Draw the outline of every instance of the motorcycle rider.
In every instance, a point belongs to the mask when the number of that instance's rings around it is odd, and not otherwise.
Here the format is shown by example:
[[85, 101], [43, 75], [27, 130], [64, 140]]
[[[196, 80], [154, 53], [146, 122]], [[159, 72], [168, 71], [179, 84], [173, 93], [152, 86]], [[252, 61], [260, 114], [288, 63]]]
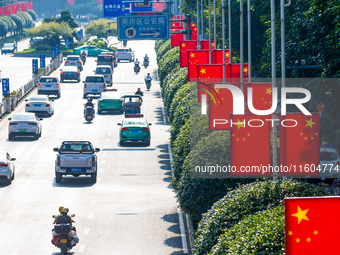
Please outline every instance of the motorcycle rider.
[[145, 83], [148, 87], [148, 81], [149, 83], [151, 88], [151, 84], [152, 78], [150, 75], [150, 74], [149, 72], [145, 78]]
[[138, 89], [137, 87], [137, 91], [134, 93], [137, 95], [143, 96], [144, 94], [139, 87]]
[[92, 107], [92, 112], [94, 112], [94, 104], [92, 102], [92, 98], [88, 98], [87, 101], [87, 103], [85, 105], [84, 115], [86, 113], [87, 107]]
[[144, 57], [144, 62], [148, 62], [146, 63], [149, 64], [149, 58], [146, 53]]
[[81, 59], [83, 63], [84, 65], [86, 61], [86, 52], [84, 51], [82, 51], [81, 55]]
[[134, 69], [135, 73], [137, 69], [140, 70], [140, 65], [139, 67], [140, 63], [137, 58], [134, 63], [135, 67], [134, 65]]

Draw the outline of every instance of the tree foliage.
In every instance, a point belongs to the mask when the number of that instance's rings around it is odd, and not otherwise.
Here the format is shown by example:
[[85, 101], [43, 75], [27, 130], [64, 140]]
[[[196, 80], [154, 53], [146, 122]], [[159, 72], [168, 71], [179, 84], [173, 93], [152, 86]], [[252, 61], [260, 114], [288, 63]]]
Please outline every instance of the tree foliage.
[[[99, 40], [99, 38], [106, 39], [108, 38], [108, 34], [109, 26], [108, 22], [112, 22], [111, 20], [105, 19], [101, 19], [97, 20], [91, 21], [89, 25], [87, 27], [86, 25], [85, 32], [86, 34], [90, 34], [92, 36], [96, 36]], [[117, 34], [117, 27], [116, 23], [112, 23], [110, 26], [111, 31], [112, 29], [112, 34]]]

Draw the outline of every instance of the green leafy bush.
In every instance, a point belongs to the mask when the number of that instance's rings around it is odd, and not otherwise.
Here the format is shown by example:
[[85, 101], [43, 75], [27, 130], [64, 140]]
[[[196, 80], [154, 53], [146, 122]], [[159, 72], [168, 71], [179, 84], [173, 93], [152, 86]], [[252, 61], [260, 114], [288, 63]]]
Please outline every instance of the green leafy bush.
[[238, 223], [243, 217], [254, 213], [260, 211], [272, 208], [283, 204], [284, 197], [294, 197], [317, 196], [328, 195], [328, 193], [322, 189], [306, 183], [292, 180], [282, 181], [283, 180], [275, 181], [265, 180], [241, 186], [230, 192], [223, 198], [214, 204], [210, 210], [204, 215], [195, 234], [195, 255], [204, 254], [208, 253], [217, 242], [218, 237], [226, 230]]
[[159, 67], [158, 71], [159, 75], [159, 80], [161, 81], [161, 85], [162, 87], [162, 82], [167, 75], [177, 66], [179, 66], [179, 51], [178, 47], [175, 47], [166, 52], [164, 56], [159, 62]]
[[170, 39], [166, 41], [162, 41], [160, 45], [158, 46], [156, 50], [157, 58], [157, 63], [158, 63], [162, 60], [164, 55], [165, 55], [165, 53], [171, 49], [172, 49], [171, 44], [171, 39]]
[[165, 43], [165, 40], [156, 40], [155, 43], [155, 49], [156, 55], [158, 55], [158, 51], [161, 46]]
[[163, 99], [165, 97], [165, 93], [166, 87], [170, 85], [177, 77], [180, 70], [180, 66], [178, 65], [176, 65], [173, 69], [169, 71], [165, 77], [160, 82], [161, 90]]
[[32, 18], [34, 21], [37, 19], [37, 15], [34, 10], [30, 9], [28, 9], [27, 12]]
[[181, 106], [185, 106], [189, 107], [189, 102], [191, 93], [191, 87], [190, 83], [186, 83], [179, 88], [174, 96], [170, 106], [167, 112], [168, 114], [169, 119], [170, 123], [172, 122], [174, 118], [174, 114], [176, 113], [178, 107]]
[[220, 237], [217, 244], [213, 247], [209, 255], [221, 255], [230, 254], [234, 255], [238, 254], [240, 255], [247, 254], [260, 255], [277, 254], [275, 255], [285, 254], [285, 231], [284, 210], [284, 206], [279, 206], [271, 209], [258, 212], [243, 219], [223, 234]]

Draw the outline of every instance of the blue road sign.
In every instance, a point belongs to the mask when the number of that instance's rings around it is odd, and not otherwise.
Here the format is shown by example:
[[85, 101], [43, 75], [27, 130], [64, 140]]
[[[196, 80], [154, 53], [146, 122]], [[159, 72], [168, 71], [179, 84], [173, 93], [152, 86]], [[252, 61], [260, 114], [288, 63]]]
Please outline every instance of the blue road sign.
[[55, 57], [57, 57], [60, 53], [60, 49], [59, 44], [57, 45], [55, 45], [55, 49], [56, 53], [55, 51]]
[[165, 39], [169, 39], [169, 34], [168, 15], [142, 15], [140, 16], [124, 16], [118, 17], [118, 40], [122, 41], [125, 40], [148, 40]]
[[144, 2], [134, 2], [131, 6], [131, 13], [140, 13], [151, 12], [153, 11], [153, 7], [152, 3], [149, 2], [148, 5], [145, 5]]
[[131, 3], [121, 0], [103, 0], [103, 11], [104, 17], [115, 17], [127, 15], [130, 15], [131, 11]]
[[45, 55], [40, 55], [40, 68], [44, 68], [45, 66]]
[[32, 72], [34, 73], [38, 73], [38, 59], [32, 59]]
[[56, 53], [55, 47], [54, 45], [51, 49], [51, 51], [52, 59], [56, 58], [55, 51]]
[[9, 80], [8, 78], [4, 78], [3, 80], [2, 78], [2, 92], [3, 96], [5, 96], [10, 95]]
[[69, 49], [70, 43], [69, 44], [69, 39], [65, 39], [65, 49]]

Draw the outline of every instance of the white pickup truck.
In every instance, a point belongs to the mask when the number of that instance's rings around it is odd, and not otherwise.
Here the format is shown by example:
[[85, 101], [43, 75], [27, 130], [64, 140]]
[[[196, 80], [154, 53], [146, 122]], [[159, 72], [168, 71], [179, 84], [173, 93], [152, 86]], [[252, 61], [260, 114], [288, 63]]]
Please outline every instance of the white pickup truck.
[[56, 182], [60, 183], [63, 175], [71, 175], [75, 177], [82, 175], [91, 175], [91, 183], [96, 183], [97, 177], [97, 157], [96, 153], [101, 150], [98, 148], [94, 148], [90, 142], [86, 141], [63, 141], [60, 148], [54, 148], [53, 151], [58, 152], [57, 157], [55, 163], [55, 172]]

